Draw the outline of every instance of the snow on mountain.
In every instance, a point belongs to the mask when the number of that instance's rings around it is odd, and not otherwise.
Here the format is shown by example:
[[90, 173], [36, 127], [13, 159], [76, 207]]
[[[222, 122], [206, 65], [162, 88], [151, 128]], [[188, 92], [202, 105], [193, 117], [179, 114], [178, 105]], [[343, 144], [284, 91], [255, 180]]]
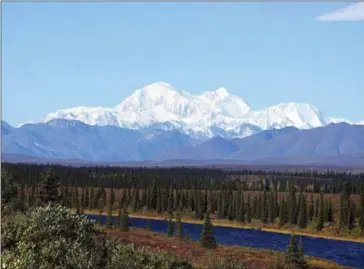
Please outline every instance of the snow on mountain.
[[333, 123], [345, 123], [352, 124], [352, 123], [346, 120], [347, 119], [339, 118], [328, 118], [327, 121], [328, 124]]
[[364, 125], [364, 119], [363, 121], [359, 121], [361, 122], [356, 123], [356, 125]]
[[46, 122], [58, 118], [72, 120], [78, 120], [87, 124], [104, 126], [109, 125], [115, 125], [120, 127], [138, 130], [156, 126], [163, 130], [178, 130], [194, 137], [214, 137], [217, 130], [224, 131], [228, 137], [244, 137], [262, 130], [291, 126], [301, 129], [306, 129], [323, 126], [328, 124], [318, 109], [312, 105], [301, 103], [284, 103], [255, 111], [240, 97], [230, 94], [226, 89], [221, 87], [214, 91], [207, 91], [197, 95], [178, 90], [166, 82], [157, 82], [136, 90], [127, 98], [114, 108], [90, 107], [81, 107], [59, 110], [54, 113], [47, 114], [42, 121]]

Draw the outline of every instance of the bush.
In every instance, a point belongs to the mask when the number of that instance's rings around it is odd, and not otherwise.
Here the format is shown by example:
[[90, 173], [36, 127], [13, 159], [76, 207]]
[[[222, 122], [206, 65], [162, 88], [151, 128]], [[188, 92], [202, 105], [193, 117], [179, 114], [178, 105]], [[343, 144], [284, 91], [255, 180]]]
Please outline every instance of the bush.
[[96, 229], [93, 223], [84, 216], [78, 216], [74, 215], [67, 209], [60, 206], [47, 206], [33, 209], [25, 214], [17, 214], [3, 219], [2, 228], [2, 245], [3, 249], [2, 258], [2, 268], [21, 269], [47, 269], [70, 268], [87, 269], [96, 268], [103, 263], [103, 251], [105, 248], [105, 239], [100, 231]]
[[131, 269], [192, 269], [193, 267], [186, 261], [180, 259], [170, 254], [161, 252], [156, 253], [149, 251], [145, 248], [141, 249], [137, 249], [132, 245], [126, 245], [126, 246], [110, 242], [111, 246], [111, 257], [107, 266], [106, 269], [122, 269], [126, 268]]
[[7, 216], [2, 219], [2, 268], [17, 269], [128, 269], [193, 269], [189, 263], [166, 253], [154, 253], [143, 249], [138, 251], [133, 245], [123, 246], [111, 240], [106, 240], [105, 234], [91, 221], [85, 216], [72, 214], [70, 210], [58, 205], [50, 205], [46, 207], [34, 208], [25, 214], [19, 213]]

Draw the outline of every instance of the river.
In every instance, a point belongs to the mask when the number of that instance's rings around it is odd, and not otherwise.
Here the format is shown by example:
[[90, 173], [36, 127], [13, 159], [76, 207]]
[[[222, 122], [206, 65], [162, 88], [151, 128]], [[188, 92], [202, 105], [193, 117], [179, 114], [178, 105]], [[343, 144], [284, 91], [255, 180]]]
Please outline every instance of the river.
[[[305, 251], [305, 255], [320, 257], [325, 259], [334, 261], [341, 265], [354, 267], [364, 269], [364, 243], [351, 242], [329, 239], [309, 237], [310, 236], [302, 236], [302, 240]], [[284, 251], [289, 241], [290, 235], [278, 233], [227, 227], [214, 227], [216, 240], [218, 244], [231, 245], [248, 246], [256, 248], [260, 248]], [[199, 240], [202, 227], [202, 225], [198, 224], [183, 223], [183, 230], [188, 233], [192, 240]], [[152, 231], [167, 235], [168, 222], [164, 220], [150, 220]], [[140, 218], [130, 218], [130, 227], [145, 228], [148, 220]], [[95, 220], [100, 216], [88, 214], [88, 218]], [[105, 224], [106, 220], [106, 216], [102, 216], [101, 220], [101, 224]], [[297, 236], [299, 239], [301, 236]]]

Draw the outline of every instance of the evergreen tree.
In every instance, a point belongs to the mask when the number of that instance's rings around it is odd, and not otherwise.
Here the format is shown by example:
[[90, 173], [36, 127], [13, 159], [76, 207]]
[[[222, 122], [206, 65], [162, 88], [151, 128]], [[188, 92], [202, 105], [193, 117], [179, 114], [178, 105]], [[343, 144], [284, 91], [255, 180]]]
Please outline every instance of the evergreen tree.
[[202, 195], [200, 190], [197, 190], [196, 193], [196, 201], [195, 216], [196, 218], [201, 219], [202, 217], [202, 209], [203, 205], [201, 204], [203, 203], [202, 199]]
[[119, 229], [121, 232], [125, 232], [129, 231], [129, 217], [128, 213], [126, 209], [124, 209], [120, 219], [119, 225]]
[[272, 190], [269, 194], [269, 201], [267, 207], [268, 205], [268, 221], [269, 223], [273, 223], [275, 218], [275, 202], [276, 204], [274, 193]]
[[150, 191], [150, 208], [154, 210], [157, 210], [157, 204], [158, 198], [157, 189], [157, 185], [156, 180], [153, 180], [152, 183]]
[[39, 195], [39, 199], [42, 203], [55, 202], [56, 202], [60, 199], [58, 190], [59, 184], [59, 180], [55, 173], [50, 169], [48, 169], [45, 174], [42, 175], [42, 181], [40, 187]]
[[298, 224], [300, 228], [306, 228], [307, 226], [307, 219], [306, 204], [306, 200], [305, 195], [302, 195], [301, 198], [299, 210]]
[[321, 191], [320, 196], [319, 211], [318, 216], [316, 220], [316, 229], [317, 231], [321, 231], [323, 229], [324, 225], [324, 215], [325, 217], [324, 208], [324, 203], [323, 194]]
[[167, 211], [170, 215], [172, 213], [173, 209], [173, 191], [172, 189], [170, 190], [169, 191], [167, 206]]
[[313, 195], [311, 192], [310, 198], [310, 202], [308, 216], [308, 221], [312, 222], [313, 221], [314, 213], [314, 202]]
[[233, 209], [234, 203], [234, 197], [232, 192], [230, 190], [228, 197], [228, 203], [227, 216], [228, 220], [232, 221], [234, 218], [234, 207]]
[[114, 188], [111, 188], [110, 194], [110, 198], [109, 202], [112, 209], [113, 208], [115, 203], [115, 193]]
[[285, 205], [285, 201], [284, 197], [283, 197], [280, 202], [279, 217], [279, 224], [280, 226], [284, 226], [287, 222], [286, 209]]
[[107, 227], [110, 228], [113, 226], [113, 220], [112, 211], [112, 207], [111, 203], [109, 203], [108, 210], [107, 223]]
[[320, 201], [318, 197], [316, 198], [315, 209], [315, 219], [316, 221], [319, 217], [320, 207]]
[[1, 188], [1, 196], [2, 208], [5, 204], [10, 203], [11, 199], [17, 198], [18, 194], [18, 190], [15, 184], [13, 176], [7, 169], [3, 169], [2, 171], [1, 180], [2, 185]]
[[268, 221], [268, 211], [267, 198], [267, 194], [265, 190], [264, 189], [263, 193], [261, 205], [262, 209], [261, 207], [261, 220], [263, 223], [267, 223]]
[[350, 203], [349, 215], [348, 222], [348, 229], [350, 230], [354, 229], [355, 225], [356, 206], [356, 205], [352, 200]]
[[163, 203], [162, 198], [162, 194], [160, 190], [158, 190], [157, 193], [157, 197], [156, 210], [158, 214], [161, 214], [162, 212]]
[[345, 223], [345, 216], [344, 209], [345, 211], [344, 204], [343, 194], [341, 194], [340, 197], [340, 208], [339, 225], [340, 229], [342, 229], [344, 227]]
[[251, 223], [252, 219], [252, 213], [251, 202], [250, 195], [248, 195], [247, 202], [246, 218], [248, 223]]
[[262, 198], [260, 194], [259, 193], [257, 200], [256, 207], [256, 211], [255, 215], [256, 219], [261, 219], [262, 213], [261, 208], [262, 210]]
[[296, 264], [299, 258], [298, 250], [296, 242], [296, 239], [294, 234], [291, 234], [290, 240], [289, 244], [285, 253], [285, 263], [291, 266], [296, 266]]
[[96, 208], [96, 206], [94, 206], [94, 201], [95, 197], [94, 199], [95, 194], [94, 192], [94, 188], [91, 188], [90, 193], [89, 209]]
[[173, 233], [174, 233], [173, 229], [174, 227], [173, 222], [170, 218], [168, 221], [168, 231], [167, 233], [168, 237], [173, 237]]
[[327, 213], [327, 221], [329, 222], [333, 222], [334, 220], [333, 215], [333, 211], [331, 199], [330, 198], [328, 202]]
[[256, 195], [253, 199], [252, 208], [252, 218], [254, 219], [258, 219], [256, 215], [257, 209], [257, 207], [258, 199]]
[[85, 197], [84, 206], [85, 208], [89, 208], [90, 202], [89, 189], [87, 186], [85, 192]]
[[297, 254], [298, 258], [296, 264], [297, 264], [296, 268], [299, 269], [304, 269], [308, 268], [308, 265], [304, 258], [304, 250], [302, 242], [302, 238], [301, 238], [298, 245]]
[[139, 201], [139, 190], [138, 188], [134, 188], [132, 192], [131, 207], [133, 212], [137, 212], [138, 211]]
[[151, 228], [151, 221], [152, 220], [148, 219], [145, 221], [147, 222], [146, 229], [149, 231], [153, 230]]
[[83, 207], [84, 207], [85, 203], [85, 188], [83, 187], [81, 191], [81, 199], [80, 206]]
[[364, 230], [364, 187], [362, 187], [360, 197], [360, 206], [359, 223], [359, 228], [360, 226], [362, 233]]
[[176, 237], [180, 239], [184, 238], [183, 237], [183, 230], [181, 218], [181, 213], [178, 211], [176, 214]]
[[122, 218], [123, 210], [120, 206], [118, 209], [118, 215], [117, 220], [115, 224], [116, 227], [120, 227], [120, 225]]
[[127, 207], [127, 203], [126, 201], [127, 199], [126, 194], [126, 190], [124, 189], [120, 195], [119, 208], [125, 208]]
[[296, 225], [297, 221], [296, 220], [296, 195], [295, 190], [293, 185], [291, 185], [289, 189], [288, 206], [289, 209], [288, 222], [293, 225]]
[[245, 204], [244, 199], [245, 198], [241, 197], [240, 204], [238, 212], [238, 221], [243, 222], [245, 222]]
[[212, 224], [210, 218], [210, 214], [208, 210], [205, 215], [202, 232], [200, 238], [200, 243], [202, 247], [209, 249], [216, 248], [217, 246], [214, 233]]

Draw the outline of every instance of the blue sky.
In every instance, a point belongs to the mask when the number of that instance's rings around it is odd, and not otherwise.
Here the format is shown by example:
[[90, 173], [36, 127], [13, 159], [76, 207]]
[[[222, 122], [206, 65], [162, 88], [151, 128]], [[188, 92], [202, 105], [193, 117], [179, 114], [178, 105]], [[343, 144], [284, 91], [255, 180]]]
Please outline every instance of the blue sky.
[[[46, 113], [75, 106], [94, 106], [113, 107], [141, 86], [158, 81], [167, 81], [177, 88], [196, 93], [225, 86], [231, 93], [242, 96], [255, 110], [283, 102], [307, 102], [316, 105], [326, 116], [341, 117], [356, 122], [364, 119], [364, 20], [344, 21], [336, 16], [331, 18], [332, 12], [348, 6], [348, 3], [40, 3], [15, 3], [3, 2], [2, 87], [3, 119], [14, 125], [30, 120], [40, 120]], [[314, 19], [328, 13], [329, 18]]]

